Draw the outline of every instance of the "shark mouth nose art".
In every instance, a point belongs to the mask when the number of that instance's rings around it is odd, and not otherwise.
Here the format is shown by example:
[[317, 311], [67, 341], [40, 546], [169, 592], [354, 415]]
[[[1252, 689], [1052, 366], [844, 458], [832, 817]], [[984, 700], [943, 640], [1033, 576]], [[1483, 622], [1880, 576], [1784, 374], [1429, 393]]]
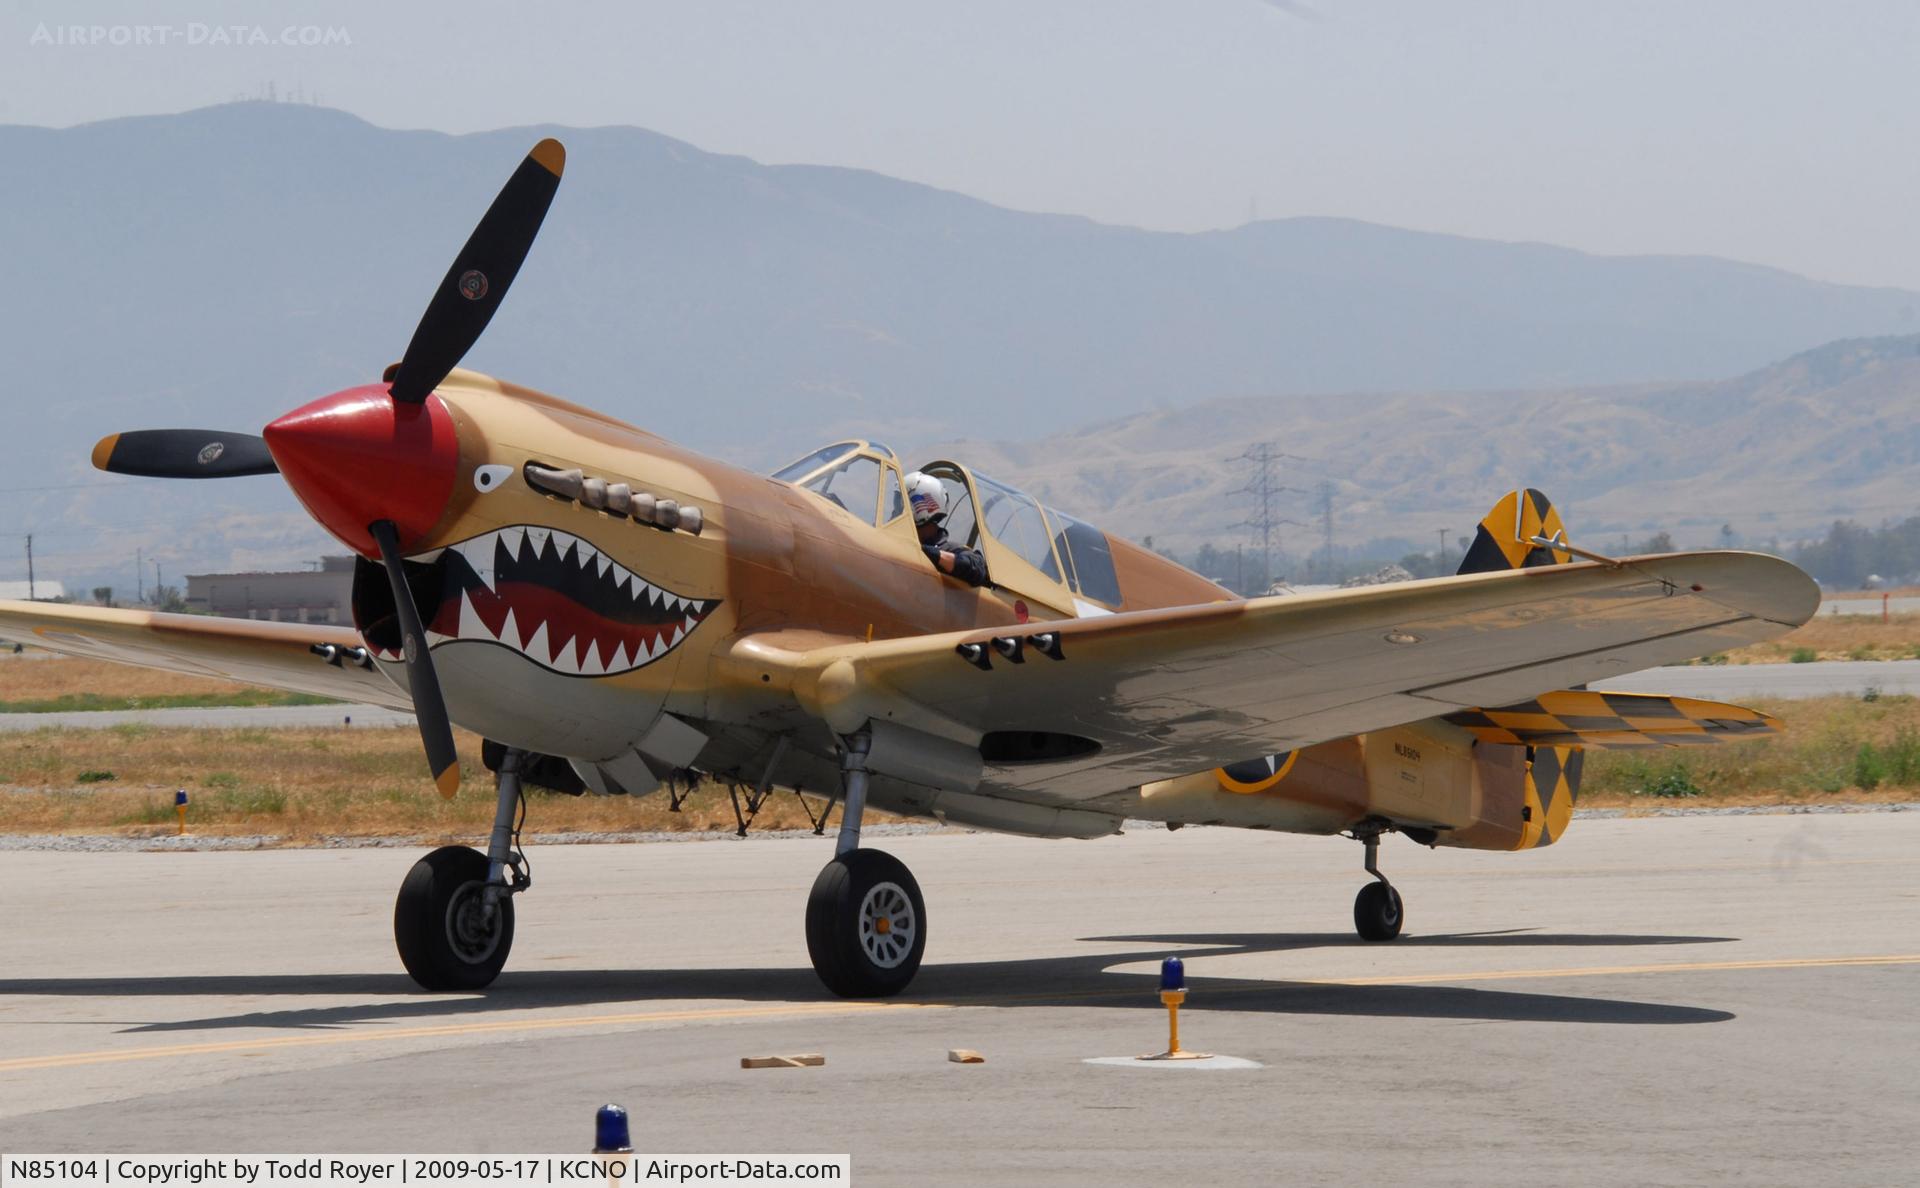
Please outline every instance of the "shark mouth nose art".
[[440, 570], [440, 599], [426, 630], [428, 647], [456, 640], [494, 643], [509, 647], [550, 670], [569, 676], [601, 676], [639, 669], [672, 651], [719, 606], [720, 600], [689, 598], [648, 582], [578, 536], [539, 527], [515, 526], [489, 532], [418, 559]]

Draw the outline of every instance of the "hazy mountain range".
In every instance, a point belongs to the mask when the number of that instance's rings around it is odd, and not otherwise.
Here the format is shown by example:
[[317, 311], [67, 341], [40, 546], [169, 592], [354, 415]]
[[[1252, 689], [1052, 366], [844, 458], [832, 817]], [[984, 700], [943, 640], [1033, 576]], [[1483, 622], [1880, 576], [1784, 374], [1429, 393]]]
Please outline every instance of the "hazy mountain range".
[[[1748, 371], [1831, 339], [1920, 331], [1920, 294], [1819, 283], [1768, 268], [1706, 258], [1593, 256], [1551, 246], [1480, 241], [1322, 218], [1274, 220], [1207, 235], [1159, 233], [1017, 211], [859, 170], [754, 164], [633, 128], [509, 130], [464, 136], [380, 129], [340, 112], [298, 105], [250, 103], [59, 129], [0, 126], [0, 347], [4, 347], [9, 473], [0, 494], [7, 535], [35, 532], [46, 574], [129, 586], [135, 547], [182, 568], [293, 563], [323, 543], [274, 479], [175, 485], [102, 478], [85, 465], [90, 442], [110, 429], [174, 425], [249, 429], [316, 395], [373, 377], [401, 351], [435, 282], [511, 168], [538, 135], [561, 135], [570, 150], [567, 178], [529, 263], [469, 365], [587, 401], [727, 459], [767, 466], [836, 434], [865, 430], [903, 446], [959, 436], [1010, 444], [982, 451], [1010, 478], [1042, 482], [1072, 509], [1124, 532], [1190, 544], [1234, 521], [1212, 463], [1265, 436], [1341, 480], [1342, 539], [1429, 532], [1411, 516], [1470, 524], [1488, 481], [1542, 445], [1577, 478], [1558, 497], [1593, 511], [1594, 529], [1762, 503], [1785, 523], [1808, 509], [1767, 478], [1700, 492], [1667, 466], [1689, 435], [1700, 467], [1756, 475], [1809, 439], [1802, 426], [1740, 411], [1726, 384], [1679, 385]], [[1805, 488], [1822, 509], [1879, 501], [1904, 438], [1857, 442]], [[1826, 421], [1839, 416], [1810, 388], [1796, 398]], [[1284, 393], [1385, 392], [1336, 400]], [[1132, 480], [1160, 466], [1164, 489]], [[5, 549], [0, 578], [25, 567]]]
[[1276, 540], [1295, 563], [1322, 545], [1321, 484], [1333, 495], [1336, 549], [1376, 556], [1439, 548], [1438, 529], [1449, 529], [1454, 549], [1500, 493], [1519, 485], [1539, 486], [1559, 505], [1571, 540], [1605, 550], [1665, 530], [1683, 545], [1718, 545], [1725, 526], [1745, 548], [1814, 535], [1838, 518], [1870, 524], [1920, 514], [1920, 335], [1836, 341], [1730, 380], [1577, 389], [1222, 399], [1126, 418], [1034, 442], [959, 441], [938, 448], [992, 473], [1003, 472], [1067, 511], [1096, 510], [1104, 527], [1188, 553], [1206, 540], [1224, 548], [1255, 539], [1246, 522], [1257, 518], [1252, 463], [1233, 460], [1264, 440], [1289, 456], [1273, 466], [1272, 483], [1297, 489], [1274, 498], [1275, 515], [1302, 522], [1278, 527]]

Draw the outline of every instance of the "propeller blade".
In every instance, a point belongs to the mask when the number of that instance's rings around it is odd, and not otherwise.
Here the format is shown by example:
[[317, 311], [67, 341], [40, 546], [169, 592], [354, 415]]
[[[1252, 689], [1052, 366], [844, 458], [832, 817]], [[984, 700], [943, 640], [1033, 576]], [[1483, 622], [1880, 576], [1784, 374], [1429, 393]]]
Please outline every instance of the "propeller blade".
[[92, 450], [92, 464], [98, 469], [116, 474], [168, 478], [220, 478], [278, 473], [278, 468], [261, 436], [190, 428], [121, 432], [101, 439]]
[[559, 141], [546, 138], [534, 147], [502, 189], [467, 241], [436, 291], [399, 365], [390, 389], [394, 401], [420, 404], [459, 362], [481, 335], [520, 269], [556, 191], [564, 168], [565, 152]]
[[397, 532], [392, 520], [378, 520], [368, 528], [378, 546], [399, 615], [408, 682], [423, 743], [435, 784], [443, 797], [453, 798], [460, 784], [460, 772], [450, 723], [431, 656], [426, 644], [423, 625], [406, 580]]

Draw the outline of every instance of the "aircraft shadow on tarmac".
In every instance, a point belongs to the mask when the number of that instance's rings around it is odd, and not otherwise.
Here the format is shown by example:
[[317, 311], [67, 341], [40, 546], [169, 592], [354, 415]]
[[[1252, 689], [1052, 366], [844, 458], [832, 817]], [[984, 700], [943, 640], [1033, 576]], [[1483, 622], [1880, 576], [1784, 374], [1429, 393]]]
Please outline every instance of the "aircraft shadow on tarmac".
[[[812, 1003], [830, 1001], [808, 967], [779, 969], [507, 971], [484, 995], [424, 995], [402, 974], [241, 975], [0, 980], [0, 995], [47, 995], [119, 998], [218, 996], [361, 997], [369, 1001], [161, 1022], [127, 1022], [127, 1033], [193, 1032], [229, 1029], [326, 1029], [359, 1025], [452, 1023], [506, 1012], [596, 1005], [642, 1013], [654, 1003], [703, 1000]], [[1149, 949], [997, 962], [927, 964], [902, 1002], [1003, 1008], [1064, 1007], [1161, 1011], [1153, 973], [1114, 972], [1116, 966], [1153, 962], [1177, 952], [1184, 960], [1364, 944], [1345, 934], [1179, 934], [1082, 938], [1089, 943], [1151, 944]], [[1631, 1000], [1509, 991], [1436, 984], [1371, 985], [1201, 976], [1190, 973], [1191, 1009], [1275, 1014], [1648, 1025], [1721, 1022], [1735, 1017], [1723, 1010]], [[1531, 933], [1518, 931], [1404, 937], [1382, 951], [1424, 947], [1632, 947], [1725, 943], [1727, 937]]]

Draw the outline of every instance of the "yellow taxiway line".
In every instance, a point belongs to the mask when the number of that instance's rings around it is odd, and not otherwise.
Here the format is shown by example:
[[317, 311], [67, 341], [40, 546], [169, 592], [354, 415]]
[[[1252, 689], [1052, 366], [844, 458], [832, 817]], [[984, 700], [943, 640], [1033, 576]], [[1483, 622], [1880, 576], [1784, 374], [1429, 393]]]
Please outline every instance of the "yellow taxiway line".
[[[505, 1020], [413, 1027], [372, 1027], [356, 1031], [102, 1050], [0, 1060], [0, 1073], [34, 1071], [167, 1058], [340, 1045], [374, 1041], [607, 1028], [642, 1024], [1013, 1005], [1023, 1002], [1065, 1002], [1139, 995], [1137, 986], [1123, 989], [962, 999], [943, 1002], [851, 1001], [653, 1011], [546, 1019]], [[1501, 970], [1315, 979], [1291, 979], [1264, 984], [1216, 987], [1208, 993], [1282, 992], [1295, 987], [1423, 985], [1464, 982], [1616, 976], [1664, 973], [1749, 971], [1920, 964], [1920, 953], [1863, 956]]]

